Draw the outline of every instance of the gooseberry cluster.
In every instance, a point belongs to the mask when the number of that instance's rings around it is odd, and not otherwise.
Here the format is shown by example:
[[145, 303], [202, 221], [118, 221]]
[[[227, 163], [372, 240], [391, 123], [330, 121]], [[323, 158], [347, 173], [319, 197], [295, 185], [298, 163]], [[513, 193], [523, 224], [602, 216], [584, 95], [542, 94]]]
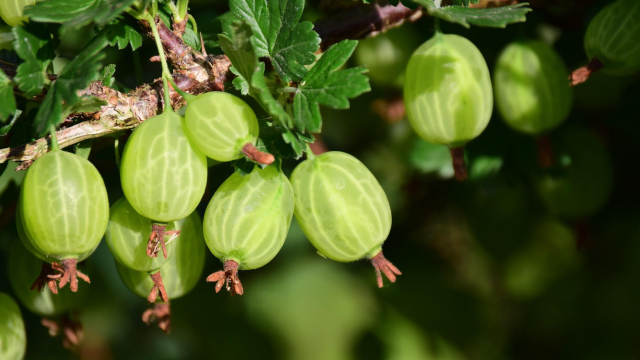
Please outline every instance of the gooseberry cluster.
[[[119, 276], [129, 289], [155, 306], [144, 313], [143, 321], [157, 320], [159, 327], [168, 332], [170, 325], [169, 300], [185, 295], [195, 286], [203, 270], [205, 242], [213, 254], [223, 262], [223, 269], [205, 278], [215, 284], [216, 293], [225, 287], [233, 294], [244, 294], [237, 270], [257, 269], [271, 261], [283, 246], [294, 213], [308, 237], [322, 255], [344, 263], [368, 257], [375, 268], [379, 286], [383, 287], [381, 271], [393, 282], [401, 272], [382, 256], [381, 246], [390, 231], [391, 215], [387, 198], [377, 181], [365, 166], [352, 156], [338, 152], [329, 152], [317, 157], [309, 150], [308, 157], [293, 174], [293, 187], [271, 155], [256, 149], [259, 129], [255, 112], [241, 99], [228, 93], [212, 92], [195, 97], [183, 93], [188, 103], [184, 118], [168, 107], [161, 114], [148, 119], [134, 130], [125, 146], [120, 166], [121, 184], [125, 196], [109, 208], [105, 186], [96, 168], [81, 156], [60, 150], [52, 130], [52, 150], [34, 162], [27, 172], [21, 192], [16, 221], [24, 252], [9, 267], [20, 267], [20, 279], [12, 280], [22, 301], [35, 312], [47, 316], [64, 314], [78, 298], [68, 299], [69, 293], [54, 295], [69, 282], [73, 292], [78, 291], [78, 277], [88, 282], [90, 278], [78, 270], [75, 266], [92, 254], [103, 235], [115, 260]], [[207, 208], [203, 224], [195, 210], [204, 194], [207, 181], [207, 156], [222, 163], [244, 157], [260, 164], [248, 175], [232, 174], [216, 191]], [[32, 287], [46, 292], [31, 295], [24, 287], [24, 277], [37, 278]], [[45, 262], [39, 276], [36, 257]]]

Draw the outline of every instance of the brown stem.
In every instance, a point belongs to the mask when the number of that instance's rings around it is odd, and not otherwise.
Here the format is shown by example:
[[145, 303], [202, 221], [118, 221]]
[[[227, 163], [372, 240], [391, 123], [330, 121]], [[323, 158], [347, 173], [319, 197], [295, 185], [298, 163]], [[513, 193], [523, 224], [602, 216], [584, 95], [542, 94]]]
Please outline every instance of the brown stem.
[[156, 303], [153, 308], [145, 311], [142, 316], [142, 321], [148, 325], [153, 321], [157, 321], [158, 327], [162, 329], [167, 335], [170, 331], [170, 325], [171, 321], [170, 314], [170, 306], [168, 302], [163, 303]]
[[[145, 120], [161, 112], [163, 100], [161, 80], [157, 79], [154, 83], [143, 85], [125, 94], [116, 91], [105, 86], [99, 81], [92, 84], [79, 94], [95, 96], [110, 103], [97, 112], [71, 114], [68, 118], [85, 121], [78, 124], [55, 132], [61, 149], [88, 139], [107, 136], [136, 127]], [[223, 91], [225, 82], [234, 76], [229, 70], [231, 63], [225, 55], [204, 55], [193, 50], [176, 34], [159, 21], [157, 27], [167, 58], [174, 70], [173, 76], [179, 88], [189, 93], [196, 95], [211, 91]], [[389, 29], [397, 27], [408, 21], [415, 21], [425, 13], [421, 9], [411, 10], [401, 5], [377, 4], [358, 4], [348, 12], [330, 16], [315, 23], [314, 28], [322, 38], [321, 50], [344, 39], [357, 39], [374, 36]], [[25, 163], [16, 170], [26, 169], [33, 161], [49, 151], [49, 136], [12, 148], [0, 149], [0, 164], [10, 160]], [[173, 90], [171, 96], [174, 107], [183, 105], [183, 99]], [[153, 38], [148, 22], [140, 21], [141, 28]], [[114, 106], [110, 101], [115, 97], [117, 102]], [[3, 69], [11, 66], [1, 63]], [[16, 71], [6, 73], [11, 77]]]
[[394, 284], [396, 280], [396, 275], [400, 275], [402, 274], [398, 268], [394, 266], [391, 262], [386, 259], [381, 251], [376, 255], [370, 259], [376, 273], [377, 281], [379, 288], [383, 288], [383, 282], [382, 273]]
[[450, 151], [452, 158], [453, 167], [455, 172], [455, 176], [458, 181], [463, 181], [467, 179], [468, 175], [467, 169], [464, 157], [464, 147], [459, 147], [455, 148], [451, 148]]
[[48, 278], [56, 280], [60, 279], [59, 289], [61, 289], [68, 283], [70, 283], [70, 287], [72, 292], [77, 292], [78, 286], [78, 277], [90, 284], [90, 280], [88, 276], [77, 270], [77, 259], [67, 259], [61, 261], [61, 264], [55, 263], [51, 263], [52, 269], [60, 273], [53, 275], [48, 275]]
[[322, 37], [321, 48], [324, 52], [330, 45], [337, 43], [345, 39], [361, 39], [377, 35], [387, 30], [398, 27], [407, 21], [415, 21], [423, 15], [421, 7], [413, 10], [406, 7], [401, 4], [394, 6], [387, 4], [380, 4], [378, 2], [371, 4], [359, 4], [359, 6], [352, 6], [347, 10], [314, 22], [314, 30]]
[[148, 303], [154, 303], [158, 297], [158, 293], [160, 293], [160, 297], [164, 302], [168, 302], [169, 298], [166, 292], [163, 282], [162, 276], [160, 271], [156, 271], [158, 272], [149, 275], [154, 284], [149, 294], [147, 299]]
[[55, 273], [51, 265], [43, 262], [42, 264], [41, 271], [38, 277], [30, 287], [31, 290], [37, 290], [41, 292], [44, 290], [45, 286], [47, 286], [53, 294], [58, 294], [58, 289], [57, 285], [58, 279], [52, 279], [48, 276], [55, 274]]
[[239, 264], [235, 261], [231, 260], [227, 260], [224, 264], [224, 270], [216, 272], [208, 276], [206, 280], [208, 282], [216, 282], [215, 290], [217, 294], [221, 290], [224, 285], [226, 285], [226, 289], [233, 295], [243, 295], [243, 288], [238, 276], [238, 272]]
[[574, 86], [578, 85], [587, 81], [592, 74], [599, 71], [605, 67], [597, 58], [593, 58], [587, 65], [577, 69], [569, 76], [570, 86]]
[[275, 159], [274, 155], [258, 150], [252, 143], [247, 143], [242, 149], [243, 154], [248, 158], [253, 161], [260, 164], [268, 165], [272, 163]]
[[536, 142], [538, 150], [538, 160], [539, 166], [543, 169], [547, 169], [553, 166], [553, 156], [552, 145], [549, 137], [546, 133], [537, 137], [536, 138]]
[[388, 123], [396, 123], [400, 121], [404, 118], [406, 114], [406, 110], [404, 102], [402, 98], [394, 98], [389, 100], [385, 99], [378, 99], [373, 102], [371, 106], [374, 111], [384, 120]]

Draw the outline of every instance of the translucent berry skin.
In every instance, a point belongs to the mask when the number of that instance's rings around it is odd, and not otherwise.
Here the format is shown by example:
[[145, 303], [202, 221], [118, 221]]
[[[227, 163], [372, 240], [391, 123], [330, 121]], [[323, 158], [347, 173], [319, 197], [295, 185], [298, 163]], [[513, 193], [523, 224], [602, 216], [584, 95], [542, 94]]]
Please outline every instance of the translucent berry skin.
[[560, 169], [543, 173], [535, 179], [535, 186], [541, 201], [553, 215], [570, 219], [583, 218], [594, 214], [602, 208], [608, 200], [613, 186], [613, 167], [607, 151], [603, 144], [592, 131], [585, 128], [573, 127], [560, 132], [554, 144], [554, 152], [568, 160]]
[[18, 239], [10, 244], [10, 255], [7, 262], [7, 272], [11, 286], [20, 303], [33, 313], [40, 316], [49, 317], [61, 315], [79, 306], [86, 293], [86, 287], [80, 287], [77, 293], [66, 291], [61, 291], [57, 294], [53, 294], [46, 286], [43, 291], [31, 290], [31, 285], [40, 273], [42, 262], [28, 251]]
[[259, 132], [259, 127], [256, 116], [250, 106], [241, 99], [229, 93], [214, 91], [197, 96], [194, 100], [190, 100], [186, 109], [185, 118], [185, 123], [188, 135], [198, 149], [212, 159], [223, 162], [235, 160], [243, 156], [242, 149], [247, 143], [256, 144]]
[[623, 76], [632, 74], [640, 70], [640, 2], [636, 0], [617, 0], [609, 5], [599, 12], [589, 25], [584, 40], [585, 49], [589, 59], [597, 58], [604, 66], [604, 71], [613, 75]]
[[23, 181], [19, 201], [19, 215], [17, 219], [21, 223], [23, 234], [21, 239], [32, 253], [44, 261], [72, 259], [83, 260], [91, 254], [98, 245], [106, 229], [109, 209], [107, 193], [102, 177], [94, 166], [87, 160], [74, 154], [59, 150], [54, 150], [38, 159], [29, 167]]
[[518, 131], [532, 135], [538, 135], [554, 128], [561, 124], [570, 113], [573, 102], [573, 88], [567, 85], [568, 70], [560, 56], [551, 48], [541, 41], [520, 41], [512, 43], [505, 48], [499, 57], [494, 74], [494, 86], [496, 103], [502, 117], [509, 126]]
[[158, 222], [168, 222], [185, 218], [193, 212], [204, 194], [207, 178], [207, 157], [193, 146], [183, 130], [183, 121], [181, 117], [172, 112], [166, 112], [145, 121], [135, 129], [127, 142], [123, 153], [121, 165], [121, 183], [125, 196], [131, 205], [140, 215]]
[[[146, 272], [154, 271], [160, 269], [168, 260], [172, 255], [175, 248], [174, 242], [167, 245], [168, 257], [166, 258], [161, 255], [154, 258], [147, 256], [146, 250], [152, 228], [153, 221], [137, 213], [129, 203], [126, 198], [122, 198], [111, 206], [109, 222], [105, 235], [106, 242], [110, 250], [116, 261], [132, 270]], [[167, 224], [167, 231], [174, 230], [174, 221]]]
[[20, 25], [24, 23], [28, 18], [23, 16], [24, 8], [27, 6], [35, 4], [37, 0], [2, 0], [0, 3], [0, 16], [4, 22], [12, 27]]
[[16, 302], [8, 295], [4, 293], [0, 293], [0, 325], [0, 359], [7, 360], [19, 360], [23, 359], [26, 349], [26, 332], [24, 322], [19, 308]]
[[[160, 269], [165, 288], [170, 299], [176, 299], [188, 293], [200, 281], [205, 261], [205, 250], [202, 229], [202, 222], [197, 212], [193, 212], [189, 217], [175, 222], [175, 228], [181, 231], [180, 235], [175, 241], [174, 253]], [[150, 290], [154, 284], [147, 272], [135, 271], [124, 266], [116, 261], [116, 267], [120, 277], [130, 291], [143, 298], [147, 298]]]
[[304, 233], [322, 256], [341, 262], [352, 262], [366, 257], [370, 258], [378, 254], [390, 231], [392, 220], [389, 202], [385, 193], [373, 174], [356, 158], [346, 153], [331, 151], [304, 161], [297, 166], [291, 177], [291, 181], [295, 196], [295, 215]]
[[482, 55], [475, 45], [465, 38], [457, 35], [446, 35], [438, 32], [434, 37], [423, 44], [413, 53], [406, 70], [404, 89], [404, 98], [408, 118], [415, 131], [426, 141], [455, 148], [462, 146], [479, 135], [486, 127], [491, 117], [493, 106], [493, 91], [488, 68]]
[[272, 260], [282, 248], [292, 220], [294, 207], [294, 195], [289, 179], [275, 166], [269, 166], [264, 169], [257, 167], [248, 175], [242, 176], [236, 172], [226, 180], [215, 193], [206, 210], [204, 220], [204, 233], [206, 242], [211, 252], [222, 261], [232, 260], [237, 262], [241, 270], [255, 269], [263, 266]]

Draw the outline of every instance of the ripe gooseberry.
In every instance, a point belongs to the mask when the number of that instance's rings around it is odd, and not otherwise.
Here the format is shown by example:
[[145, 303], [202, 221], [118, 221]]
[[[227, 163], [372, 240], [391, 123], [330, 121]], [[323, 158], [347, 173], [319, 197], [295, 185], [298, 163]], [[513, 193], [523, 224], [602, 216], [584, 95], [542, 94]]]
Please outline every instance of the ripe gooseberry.
[[77, 276], [88, 282], [90, 278], [76, 270], [77, 263], [83, 261], [95, 250], [105, 232], [108, 220], [108, 197], [102, 177], [95, 167], [87, 160], [77, 155], [59, 150], [56, 139], [52, 138], [52, 151], [37, 159], [28, 169], [22, 184], [19, 200], [19, 213], [16, 217], [21, 238], [26, 248], [43, 261], [52, 262], [52, 268], [61, 274], [57, 275], [60, 279], [60, 289], [69, 283], [72, 291], [77, 291], [78, 285]]
[[[148, 273], [154, 284], [150, 289], [152, 293], [159, 291], [164, 301], [168, 301], [159, 269], [168, 261], [168, 257], [172, 255], [175, 247], [165, 243], [149, 246], [148, 238], [153, 226], [153, 221], [137, 213], [129, 203], [126, 198], [122, 198], [112, 205], [110, 212], [109, 224], [105, 234], [105, 239], [110, 250], [116, 261], [122, 265], [135, 271]], [[164, 232], [165, 236], [177, 236], [180, 232], [174, 229], [174, 221], [167, 224], [168, 231]], [[151, 257], [147, 255], [157, 253], [157, 246], [162, 246], [164, 257]], [[148, 301], [153, 303], [156, 297], [154, 294]]]
[[58, 293], [55, 280], [49, 282], [50, 288], [42, 287], [35, 292], [37, 283], [30, 287], [30, 283], [38, 274], [38, 267], [41, 265], [45, 273], [52, 274], [49, 264], [43, 263], [26, 249], [20, 241], [13, 241], [10, 245], [10, 254], [7, 265], [7, 272], [11, 286], [20, 303], [33, 313], [44, 318], [40, 322], [49, 329], [53, 337], [59, 333], [63, 335], [63, 343], [67, 348], [78, 344], [82, 338], [81, 326], [79, 322], [72, 319], [69, 313], [79, 307], [86, 294], [86, 288], [81, 288], [77, 293], [67, 292]]
[[555, 51], [543, 42], [530, 40], [511, 43], [503, 50], [498, 59], [494, 75], [495, 100], [502, 117], [509, 126], [516, 130], [527, 134], [536, 136], [555, 128], [561, 124], [570, 113], [573, 101], [573, 91], [566, 83], [566, 78], [568, 71], [563, 61]]
[[451, 149], [455, 173], [458, 180], [463, 180], [468, 176], [464, 160], [464, 145], [479, 135], [486, 127], [491, 117], [493, 106], [493, 92], [488, 68], [482, 55], [475, 45], [465, 38], [457, 35], [445, 35], [438, 31], [433, 38], [424, 43], [413, 53], [406, 70], [404, 89], [404, 99], [409, 121], [420, 137], [433, 144], [446, 145]]
[[[142, 319], [148, 324], [153, 320], [158, 320], [158, 326], [169, 333], [170, 321], [170, 311], [168, 299], [176, 299], [185, 295], [196, 285], [203, 271], [205, 258], [202, 225], [199, 215], [195, 211], [185, 219], [175, 221], [174, 225], [181, 233], [174, 246], [173, 254], [159, 270], [164, 275], [163, 280], [165, 290], [168, 297], [166, 301], [161, 297], [162, 302], [156, 303], [153, 308], [144, 312]], [[156, 297], [160, 295], [158, 290], [149, 295], [149, 289], [156, 285], [146, 272], [136, 271], [122, 265], [116, 261], [116, 266], [119, 276], [130, 291], [139, 296], [145, 298], [150, 302], [155, 302]]]
[[585, 51], [590, 61], [587, 65], [573, 72], [570, 77], [571, 85], [575, 86], [587, 80], [592, 73], [602, 70], [612, 75], [623, 76], [630, 75], [640, 70], [640, 3], [636, 0], [617, 0], [601, 10], [589, 24], [584, 40]]
[[351, 262], [366, 258], [370, 260], [376, 271], [378, 286], [383, 287], [381, 270], [392, 283], [401, 272], [383, 256], [382, 246], [390, 231], [392, 218], [389, 202], [381, 186], [371, 172], [357, 158], [345, 153], [334, 151], [311, 157], [298, 165], [291, 176], [291, 181], [295, 196], [295, 215], [304, 233], [321, 255], [336, 261]]
[[18, 26], [25, 22], [29, 18], [23, 16], [24, 8], [27, 6], [35, 4], [37, 0], [4, 0], [0, 2], [0, 16], [5, 23], [12, 27]]
[[212, 274], [207, 278], [207, 282], [216, 282], [216, 293], [225, 285], [232, 294], [243, 295], [243, 288], [237, 274], [238, 270], [250, 270], [264, 266], [274, 258], [283, 246], [293, 216], [294, 198], [292, 187], [286, 176], [275, 166], [269, 166], [264, 169], [257, 167], [248, 175], [233, 174], [221, 185], [212, 198], [206, 210], [204, 220], [204, 232], [205, 240], [211, 252], [224, 263], [224, 270]]
[[[163, 113], [146, 120], [133, 131], [125, 146], [120, 167], [122, 188], [127, 200], [136, 212], [154, 222], [148, 245], [148, 249], [158, 249], [157, 244], [163, 244], [167, 223], [187, 217], [193, 212], [204, 194], [207, 178], [207, 163], [206, 156], [192, 146], [184, 131], [182, 118], [168, 108]], [[148, 255], [153, 257], [158, 256], [155, 252]]]
[[3, 319], [0, 322], [0, 358], [4, 360], [23, 360], [26, 349], [26, 334], [24, 322], [19, 308], [17, 304], [9, 295], [0, 292], [0, 319]]
[[569, 219], [576, 219], [593, 215], [605, 205], [609, 198], [613, 184], [613, 167], [607, 151], [604, 145], [590, 129], [579, 127], [570, 127], [558, 133], [554, 140], [554, 152], [558, 158], [559, 169], [552, 168], [539, 174], [535, 180], [535, 187], [539, 197], [542, 202], [552, 214]]
[[181, 90], [175, 84], [174, 87], [187, 102], [185, 117], [185, 126], [189, 136], [197, 148], [209, 157], [217, 161], [224, 162], [235, 160], [244, 156], [260, 164], [271, 164], [275, 158], [270, 154], [259, 151], [255, 146], [258, 137], [259, 127], [256, 116], [250, 106], [241, 99], [229, 93], [216, 91], [206, 93], [196, 96], [191, 95]]

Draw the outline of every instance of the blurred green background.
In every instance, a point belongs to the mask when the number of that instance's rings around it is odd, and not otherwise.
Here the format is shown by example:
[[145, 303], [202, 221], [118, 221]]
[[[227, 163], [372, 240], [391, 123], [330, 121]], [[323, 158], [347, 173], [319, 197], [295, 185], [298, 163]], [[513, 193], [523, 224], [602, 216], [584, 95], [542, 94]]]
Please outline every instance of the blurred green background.
[[[509, 130], [496, 111], [486, 131], [466, 148], [470, 179], [462, 184], [454, 180], [448, 150], [419, 140], [403, 117], [401, 97], [402, 70], [412, 51], [433, 34], [433, 19], [425, 18], [364, 42], [350, 64], [371, 66], [372, 91], [352, 101], [351, 109], [342, 111], [323, 109], [324, 121], [321, 143], [326, 149], [350, 152], [364, 162], [378, 178], [389, 198], [393, 212], [393, 228], [384, 248], [385, 256], [403, 271], [396, 284], [377, 289], [372, 267], [365, 261], [343, 265], [318, 256], [294, 219], [282, 252], [264, 268], [239, 273], [246, 293], [234, 298], [223, 292], [215, 295], [214, 286], [204, 281], [206, 275], [222, 268], [220, 262], [208, 252], [202, 280], [188, 296], [172, 301], [172, 333], [168, 335], [140, 321], [147, 302], [129, 292], [120, 280], [105, 242], [81, 267], [92, 278], [78, 311], [85, 333], [85, 341], [75, 353], [64, 349], [60, 337], [51, 338], [37, 316], [22, 308], [28, 335], [27, 359], [180, 359], [417, 360], [640, 359], [640, 286], [640, 162], [637, 156], [640, 150], [640, 76], [619, 78], [600, 73], [576, 88], [574, 108], [565, 124], [549, 135], [561, 160], [563, 139], [582, 128], [604, 144], [613, 165], [611, 191], [602, 188], [607, 202], [588, 216], [565, 218], [552, 214], [537, 195], [536, 184], [542, 176], [557, 176], [539, 170], [535, 139]], [[610, 1], [532, 0], [527, 22], [502, 29], [464, 28], [443, 22], [443, 32], [464, 35], [479, 47], [492, 71], [498, 54], [508, 43], [520, 39], [541, 39], [556, 48], [570, 70], [586, 64], [582, 40], [589, 20]], [[0, 291], [13, 294], [7, 275], [6, 260], [10, 243], [18, 241], [13, 218], [23, 172], [14, 173], [15, 163], [0, 178]], [[125, 90], [160, 76], [160, 64], [148, 62], [156, 48], [149, 39], [138, 51], [109, 49], [105, 63], [115, 63], [118, 88]], [[104, 176], [112, 204], [122, 196], [111, 138], [96, 139], [90, 158]], [[228, 9], [225, 1], [191, 0], [191, 8], [208, 46], [215, 37], [218, 17]], [[210, 167], [208, 189], [198, 210], [201, 215], [214, 191], [234, 170], [227, 163]], [[72, 58], [84, 45], [88, 29], [66, 34], [58, 52], [62, 58]], [[335, 1], [309, 2], [304, 16], [315, 21], [335, 8]], [[297, 162], [289, 159], [283, 165], [289, 175]]]

